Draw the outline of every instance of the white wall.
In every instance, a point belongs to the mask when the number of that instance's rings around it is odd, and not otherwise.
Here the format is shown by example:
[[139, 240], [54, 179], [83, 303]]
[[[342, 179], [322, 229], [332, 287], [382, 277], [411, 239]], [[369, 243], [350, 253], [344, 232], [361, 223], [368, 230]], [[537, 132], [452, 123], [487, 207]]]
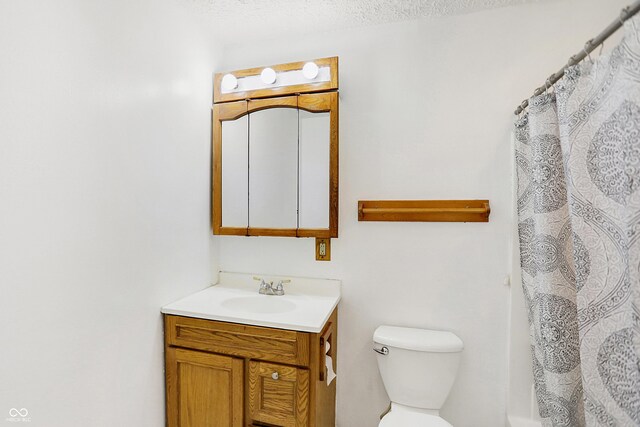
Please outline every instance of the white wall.
[[[248, 46], [229, 46], [222, 66], [214, 66], [215, 40], [208, 38], [171, 2], [113, 0], [109, 2], [0, 0], [0, 331], [0, 422], [12, 407], [29, 409], [32, 426], [161, 426], [164, 418], [160, 306], [207, 285], [219, 267], [225, 270], [343, 278], [338, 409], [340, 427], [373, 426], [388, 403], [370, 347], [374, 327], [384, 323], [448, 329], [460, 334], [466, 345], [459, 378], [442, 414], [457, 426], [502, 426], [507, 405], [507, 335], [520, 336], [517, 328], [506, 330], [509, 292], [501, 283], [509, 270], [510, 199], [509, 134], [513, 107], [617, 14], [626, 1], [573, 0], [494, 10], [477, 14], [259, 42]], [[332, 263], [315, 263], [312, 239], [209, 237], [210, 71], [334, 55], [341, 56], [341, 237], [333, 242]], [[361, 198], [490, 198], [493, 210], [490, 224], [401, 224], [356, 222], [356, 202]], [[512, 365], [510, 389], [526, 400], [526, 364]], [[509, 357], [512, 362], [530, 357], [522, 339]], [[528, 402], [511, 400], [509, 410], [526, 412]]]
[[[492, 10], [475, 14], [250, 43], [225, 49], [221, 70], [233, 69], [335, 55], [340, 56], [341, 129], [340, 176], [340, 238], [332, 242], [332, 263], [314, 262], [313, 239], [219, 237], [222, 270], [336, 278], [343, 280], [343, 300], [340, 306], [340, 350], [338, 400], [339, 427], [374, 426], [388, 402], [371, 349], [372, 332], [380, 323], [452, 330], [464, 340], [465, 348], [458, 380], [442, 412], [456, 427], [494, 427], [504, 425], [507, 403], [508, 329], [509, 289], [502, 284], [511, 267], [511, 201], [510, 134], [513, 110], [520, 102], [617, 15], [625, 1], [571, 0]], [[490, 198], [492, 211], [490, 224], [465, 224], [357, 223], [357, 200]], [[511, 358], [529, 359], [526, 339], [511, 354]], [[525, 412], [529, 401], [525, 394], [526, 403], [509, 405]], [[518, 371], [526, 379], [526, 363]]]
[[5, 424], [10, 408], [28, 408], [32, 427], [164, 426], [163, 348], [160, 306], [209, 285], [217, 267], [209, 227], [209, 192], [211, 76], [214, 68], [211, 41], [170, 1], [0, 0], [0, 424]]

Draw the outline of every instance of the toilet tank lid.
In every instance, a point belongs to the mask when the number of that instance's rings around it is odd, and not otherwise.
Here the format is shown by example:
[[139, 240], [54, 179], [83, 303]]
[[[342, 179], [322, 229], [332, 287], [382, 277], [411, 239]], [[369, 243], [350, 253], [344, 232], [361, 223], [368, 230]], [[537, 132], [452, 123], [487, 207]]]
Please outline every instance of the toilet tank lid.
[[374, 342], [383, 345], [409, 350], [431, 352], [460, 352], [463, 348], [463, 343], [461, 339], [453, 333], [445, 331], [438, 331], [423, 329], [392, 326], [379, 326], [374, 333]]

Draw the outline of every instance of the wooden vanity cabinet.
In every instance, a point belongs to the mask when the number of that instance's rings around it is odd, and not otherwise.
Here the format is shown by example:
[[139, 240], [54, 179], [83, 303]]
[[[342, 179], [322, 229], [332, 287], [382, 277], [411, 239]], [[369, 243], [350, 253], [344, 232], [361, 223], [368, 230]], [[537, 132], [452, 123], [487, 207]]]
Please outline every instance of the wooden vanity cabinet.
[[225, 426], [242, 427], [243, 397], [243, 361], [236, 358], [173, 347], [168, 347], [166, 351], [167, 375], [167, 413], [169, 417], [168, 426]]
[[165, 315], [166, 409], [168, 427], [335, 427], [335, 410], [336, 380], [327, 386], [325, 362], [326, 345], [330, 347], [328, 354], [332, 356], [334, 371], [336, 367], [337, 343], [337, 312], [335, 309], [319, 334], [245, 325], [170, 315]]

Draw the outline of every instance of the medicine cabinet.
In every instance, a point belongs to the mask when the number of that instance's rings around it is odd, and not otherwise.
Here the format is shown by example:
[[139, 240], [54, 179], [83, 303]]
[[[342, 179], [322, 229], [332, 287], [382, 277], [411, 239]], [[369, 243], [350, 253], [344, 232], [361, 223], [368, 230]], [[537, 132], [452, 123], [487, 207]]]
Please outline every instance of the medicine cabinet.
[[[338, 120], [337, 57], [312, 61], [216, 74], [214, 100], [213, 113], [213, 193], [212, 219], [214, 234], [226, 235], [259, 236], [310, 237], [326, 238], [337, 237], [338, 217]], [[270, 83], [257, 79], [266, 68], [275, 72], [276, 80]], [[315, 64], [317, 75], [301, 72], [309, 63]], [[237, 79], [230, 85], [222, 85], [223, 79]]]

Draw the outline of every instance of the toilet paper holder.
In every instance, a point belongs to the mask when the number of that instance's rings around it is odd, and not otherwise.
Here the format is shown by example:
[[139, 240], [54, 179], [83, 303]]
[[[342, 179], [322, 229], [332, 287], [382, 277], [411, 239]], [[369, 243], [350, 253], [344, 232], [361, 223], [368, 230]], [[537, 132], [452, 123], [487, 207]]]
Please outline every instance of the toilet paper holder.
[[[333, 339], [334, 333], [334, 327], [333, 322], [329, 322], [320, 337], [319, 353], [319, 377], [320, 381], [325, 381], [327, 378], [326, 360], [326, 356], [330, 356], [334, 362], [335, 358], [334, 356], [335, 352], [335, 344]], [[337, 367], [333, 366], [334, 373]]]

